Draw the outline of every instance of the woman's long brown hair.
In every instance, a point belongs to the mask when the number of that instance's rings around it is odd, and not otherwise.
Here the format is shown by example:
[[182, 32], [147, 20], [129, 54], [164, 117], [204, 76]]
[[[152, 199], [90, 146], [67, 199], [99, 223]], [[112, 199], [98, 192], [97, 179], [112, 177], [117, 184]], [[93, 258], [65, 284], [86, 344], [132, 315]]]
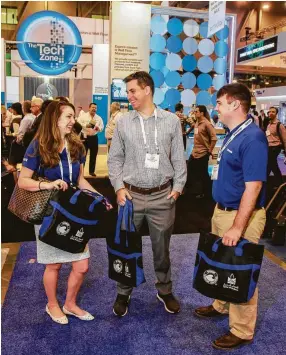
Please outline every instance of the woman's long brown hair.
[[[38, 154], [40, 155], [42, 164], [45, 166], [50, 167], [56, 166], [60, 160], [59, 153], [62, 146], [62, 141], [60, 131], [58, 125], [58, 121], [63, 111], [63, 108], [68, 106], [72, 108], [75, 113], [75, 107], [70, 103], [58, 101], [53, 101], [48, 105], [34, 139], [38, 141]], [[81, 156], [85, 154], [85, 149], [83, 144], [80, 140], [76, 133], [72, 131], [71, 133], [66, 135], [66, 139], [68, 143], [68, 147], [72, 162], [79, 160]]]

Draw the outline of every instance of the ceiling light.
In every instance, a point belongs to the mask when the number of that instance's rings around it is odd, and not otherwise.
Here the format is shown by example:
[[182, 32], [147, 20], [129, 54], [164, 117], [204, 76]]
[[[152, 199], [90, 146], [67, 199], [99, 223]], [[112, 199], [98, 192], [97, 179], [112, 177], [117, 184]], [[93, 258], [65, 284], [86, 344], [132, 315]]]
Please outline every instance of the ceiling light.
[[267, 85], [269, 85], [269, 82], [267, 81], [264, 83]]
[[268, 10], [270, 7], [270, 5], [268, 4], [264, 4], [262, 7], [263, 10]]

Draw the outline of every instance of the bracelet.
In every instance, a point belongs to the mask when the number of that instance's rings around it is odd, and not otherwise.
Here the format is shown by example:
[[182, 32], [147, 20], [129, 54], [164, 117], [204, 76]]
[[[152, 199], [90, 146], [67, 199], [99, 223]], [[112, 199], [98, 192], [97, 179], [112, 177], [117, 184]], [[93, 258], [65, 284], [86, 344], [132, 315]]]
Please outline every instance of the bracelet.
[[44, 181], [39, 181], [39, 190], [42, 191], [42, 188], [41, 190], [40, 184]]

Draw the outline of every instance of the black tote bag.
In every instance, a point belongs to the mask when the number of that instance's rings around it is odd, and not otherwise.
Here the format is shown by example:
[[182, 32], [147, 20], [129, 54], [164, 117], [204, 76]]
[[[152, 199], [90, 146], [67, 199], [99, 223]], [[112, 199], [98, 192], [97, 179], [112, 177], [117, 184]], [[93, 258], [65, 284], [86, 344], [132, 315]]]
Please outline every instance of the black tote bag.
[[250, 300], [254, 293], [258, 281], [264, 250], [264, 246], [252, 243], [242, 237], [236, 247], [224, 246], [221, 238], [211, 233], [201, 232], [196, 257], [193, 280], [193, 287], [202, 294], [208, 297], [224, 301], [235, 303], [244, 303]]
[[79, 253], [83, 252], [89, 239], [96, 236], [98, 224], [107, 210], [107, 201], [103, 195], [87, 190], [81, 190], [74, 186], [70, 186], [66, 191], [59, 190], [52, 196], [49, 202], [49, 207], [39, 232], [39, 239], [45, 243], [67, 252], [74, 253]]
[[[128, 286], [136, 287], [145, 282], [145, 278], [143, 269], [142, 246], [142, 239], [140, 234], [136, 230], [133, 221], [133, 205], [130, 200], [126, 200], [125, 206], [120, 206], [117, 222], [115, 236], [109, 237], [107, 239], [107, 247], [109, 262], [109, 278]], [[125, 224], [125, 230], [121, 230], [122, 223], [123, 219]]]

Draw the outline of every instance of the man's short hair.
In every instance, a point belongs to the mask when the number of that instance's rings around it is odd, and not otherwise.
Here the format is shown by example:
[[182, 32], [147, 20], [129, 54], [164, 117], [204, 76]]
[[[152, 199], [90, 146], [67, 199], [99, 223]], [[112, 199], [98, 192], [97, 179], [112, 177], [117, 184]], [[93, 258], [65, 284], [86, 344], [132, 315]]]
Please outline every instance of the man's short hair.
[[31, 101], [31, 105], [32, 104], [39, 106], [41, 109], [43, 102], [44, 102], [42, 98], [35, 97], [37, 98], [33, 98]]
[[151, 90], [152, 94], [153, 97], [154, 93], [154, 82], [152, 78], [147, 72], [143, 71], [140, 71], [133, 73], [126, 77], [123, 81], [126, 83], [127, 83], [133, 80], [137, 80], [138, 85], [143, 89], [147, 86], [149, 86]]
[[184, 108], [183, 104], [179, 103], [178, 102], [175, 106], [175, 111], [178, 112], [176, 111], [180, 111]]
[[272, 106], [268, 109], [270, 110], [271, 109], [275, 109], [276, 111], [276, 115], [277, 115], [279, 111], [277, 107]]
[[248, 113], [251, 105], [251, 94], [249, 88], [244, 85], [240, 83], [233, 83], [224, 86], [220, 88], [217, 94], [217, 98], [221, 97], [225, 95], [227, 96], [227, 101], [235, 100], [239, 100], [243, 109], [245, 113]]
[[97, 105], [97, 104], [93, 102], [89, 104], [89, 109], [91, 106], [92, 105], [98, 106]]

